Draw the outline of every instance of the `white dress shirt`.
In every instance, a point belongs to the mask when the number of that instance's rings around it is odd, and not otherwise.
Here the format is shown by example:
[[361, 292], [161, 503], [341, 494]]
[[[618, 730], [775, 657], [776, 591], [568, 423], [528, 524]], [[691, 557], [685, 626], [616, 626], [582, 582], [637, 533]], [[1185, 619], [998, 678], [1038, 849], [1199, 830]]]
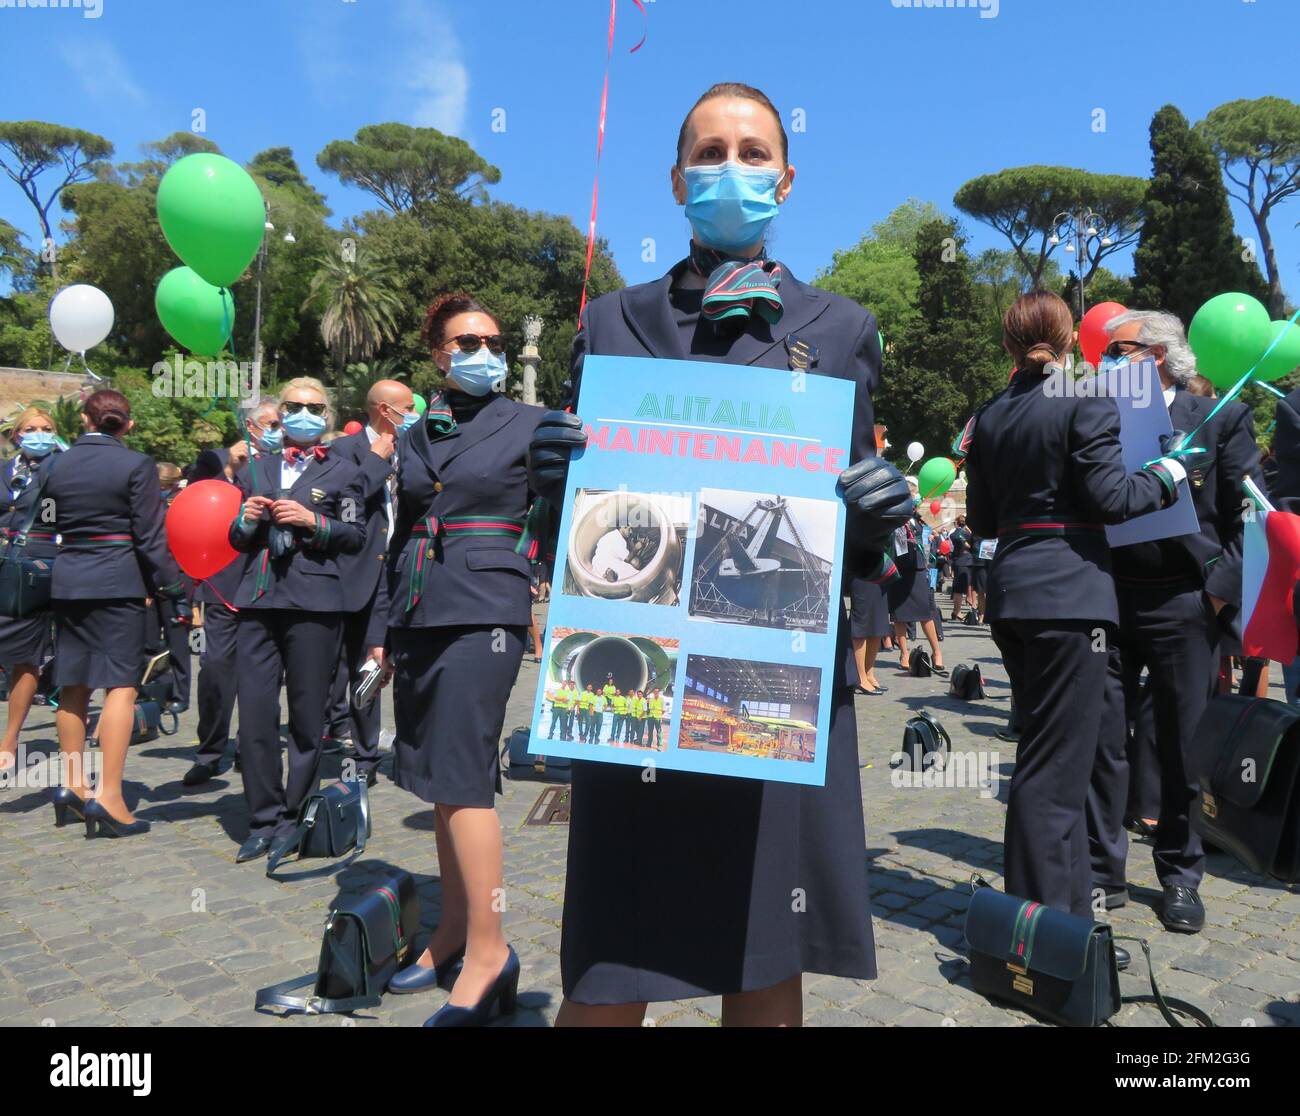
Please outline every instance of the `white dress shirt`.
[[[384, 486], [385, 494], [384, 508], [386, 519], [386, 544], [391, 542], [395, 522], [394, 493], [396, 485], [396, 469], [397, 455], [395, 451], [389, 463], [394, 468]], [[368, 423], [365, 428], [365, 433], [369, 444], [373, 445], [380, 435]]]

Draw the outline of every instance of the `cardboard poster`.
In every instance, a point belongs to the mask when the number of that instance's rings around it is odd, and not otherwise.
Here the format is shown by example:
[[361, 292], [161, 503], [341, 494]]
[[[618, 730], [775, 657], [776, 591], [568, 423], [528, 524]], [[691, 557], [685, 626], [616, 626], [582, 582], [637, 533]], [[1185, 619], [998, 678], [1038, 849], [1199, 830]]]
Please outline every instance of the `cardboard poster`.
[[541, 681], [535, 703], [530, 744], [533, 754], [815, 785], [824, 783], [846, 512], [834, 486], [848, 460], [855, 385], [829, 376], [713, 363], [590, 356], [585, 361], [578, 409], [590, 441], [570, 466], [555, 561]]

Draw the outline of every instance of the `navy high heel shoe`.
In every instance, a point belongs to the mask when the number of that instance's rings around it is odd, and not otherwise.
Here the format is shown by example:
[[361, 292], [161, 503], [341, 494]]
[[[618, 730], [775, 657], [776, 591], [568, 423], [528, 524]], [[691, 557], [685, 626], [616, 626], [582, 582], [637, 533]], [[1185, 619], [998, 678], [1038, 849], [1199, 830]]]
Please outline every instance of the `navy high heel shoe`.
[[423, 991], [436, 987], [442, 987], [449, 990], [462, 969], [465, 949], [464, 945], [439, 964], [424, 966], [414, 963], [400, 970], [391, 978], [387, 987], [388, 992], [396, 994], [409, 994]]
[[56, 827], [62, 827], [67, 824], [69, 810], [78, 821], [84, 821], [84, 812], [86, 801], [67, 788], [61, 787], [52, 790], [51, 799], [54, 810]]
[[150, 831], [151, 826], [148, 821], [138, 820], [129, 824], [118, 821], [95, 799], [85, 801], [83, 817], [85, 821], [87, 838], [103, 837], [116, 838], [141, 835]]
[[520, 963], [514, 948], [508, 946], [508, 957], [500, 973], [477, 1003], [471, 1007], [454, 1006], [448, 1002], [424, 1023], [423, 1027], [478, 1027], [486, 1025], [492, 1019], [494, 1007], [499, 1008], [500, 1015], [511, 1015], [516, 1011]]

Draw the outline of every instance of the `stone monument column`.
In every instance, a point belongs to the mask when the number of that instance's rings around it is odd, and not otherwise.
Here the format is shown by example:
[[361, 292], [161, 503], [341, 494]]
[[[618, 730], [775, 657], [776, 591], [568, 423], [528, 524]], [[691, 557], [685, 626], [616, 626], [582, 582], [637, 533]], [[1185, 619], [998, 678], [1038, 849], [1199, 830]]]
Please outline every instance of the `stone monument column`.
[[524, 321], [525, 342], [521, 357], [523, 363], [522, 402], [532, 405], [537, 405], [537, 371], [540, 360], [540, 353], [537, 346], [543, 324], [542, 318], [536, 316], [527, 316]]

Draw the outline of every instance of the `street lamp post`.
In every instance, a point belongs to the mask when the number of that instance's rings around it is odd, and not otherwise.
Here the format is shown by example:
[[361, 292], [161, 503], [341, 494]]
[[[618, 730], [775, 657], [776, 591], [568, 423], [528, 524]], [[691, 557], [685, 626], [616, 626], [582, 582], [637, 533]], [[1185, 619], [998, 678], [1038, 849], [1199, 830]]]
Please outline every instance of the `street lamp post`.
[[1078, 280], [1079, 320], [1083, 319], [1086, 310], [1084, 269], [1088, 256], [1088, 244], [1097, 240], [1102, 248], [1110, 247], [1114, 242], [1105, 219], [1090, 209], [1082, 209], [1072, 212], [1061, 212], [1052, 221], [1053, 232], [1048, 241], [1053, 246], [1066, 242], [1066, 253], [1075, 256]]
[[[261, 331], [262, 315], [262, 288], [263, 274], [268, 248], [270, 234], [276, 231], [271, 219], [271, 206], [264, 202], [266, 211], [263, 240], [259, 248], [257, 258], [257, 276], [253, 350], [254, 370], [260, 373], [262, 361]], [[291, 228], [282, 239], [286, 243], [291, 245], [297, 242]]]

